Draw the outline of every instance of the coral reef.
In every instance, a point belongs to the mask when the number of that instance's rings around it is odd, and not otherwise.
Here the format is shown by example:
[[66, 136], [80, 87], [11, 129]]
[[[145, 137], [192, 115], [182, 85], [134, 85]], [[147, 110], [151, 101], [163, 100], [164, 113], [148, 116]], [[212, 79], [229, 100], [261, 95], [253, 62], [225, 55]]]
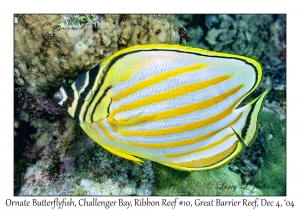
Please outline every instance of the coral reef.
[[235, 14], [229, 15], [223, 14], [219, 15], [213, 14], [207, 15], [175, 15], [182, 22], [191, 38], [189, 45], [215, 51], [225, 52], [248, 56], [257, 60], [263, 65], [263, 77], [260, 85], [257, 91], [251, 96], [255, 99], [264, 89], [271, 88], [266, 101], [266, 106], [274, 111], [281, 119], [285, 118], [286, 102], [285, 98], [286, 86], [286, 15], [280, 14], [274, 15], [270, 14], [262, 15], [249, 15]]
[[151, 195], [154, 185], [154, 175], [150, 161], [145, 161], [144, 165], [140, 166], [118, 157], [103, 149], [86, 136], [74, 120], [57, 111], [55, 106], [47, 100], [35, 99], [28, 93], [24, 87], [15, 87], [15, 120], [14, 124], [15, 132], [15, 163], [14, 168], [15, 180], [14, 191], [15, 195], [111, 195]]
[[[68, 118], [68, 114], [51, 100], [55, 91], [69, 80], [75, 79], [79, 75], [102, 61], [106, 57], [123, 48], [134, 45], [152, 43], [180, 43], [180, 36], [179, 29], [183, 27], [178, 20], [171, 15], [52, 15], [32, 15], [14, 14], [14, 42], [15, 108], [14, 113], [15, 123], [15, 189], [13, 193], [23, 195], [42, 195], [105, 194], [148, 195], [152, 193], [154, 176], [151, 168], [151, 164], [148, 160], [141, 168], [125, 160], [122, 160], [97, 146], [98, 150], [93, 148], [94, 144], [81, 130], [72, 119]], [[183, 33], [181, 40], [186, 37]]]
[[45, 156], [36, 163], [28, 168], [24, 178], [25, 180], [24, 184], [21, 189], [19, 195], [152, 195], [154, 184], [154, 176], [150, 161], [145, 161], [144, 166], [139, 166], [127, 160], [122, 159], [111, 154], [107, 151], [98, 146], [93, 147], [95, 143], [89, 139], [85, 139], [83, 143], [72, 143], [72, 145], [77, 144], [91, 144], [86, 149], [77, 145], [73, 155], [69, 150], [67, 155], [62, 158], [60, 162], [55, 163], [51, 158]]
[[15, 14], [14, 30], [14, 64], [15, 80], [18, 84], [26, 87], [29, 93], [36, 97], [52, 97], [55, 90], [52, 88], [57, 88], [64, 84], [65, 79], [74, 79], [85, 71], [100, 63], [103, 59], [121, 49], [130, 46], [149, 43], [179, 43], [180, 36], [178, 30], [182, 27], [179, 21], [171, 15], [37, 15], [33, 14], [29, 15], [25, 15]]
[[[266, 107], [264, 107], [259, 116], [259, 125], [257, 137], [253, 144], [249, 147], [245, 148], [229, 165], [229, 169], [236, 173], [240, 174], [243, 184], [258, 184], [261, 186], [265, 183], [271, 184], [278, 183], [277, 191], [273, 190], [279, 194], [272, 194], [274, 195], [283, 195], [285, 188], [285, 172], [286, 162], [285, 158], [286, 154], [285, 150], [286, 150], [285, 144], [286, 138], [286, 125], [285, 121], [280, 119], [276, 113]], [[273, 180], [270, 182], [268, 177], [272, 167], [272, 170], [276, 170], [280, 171], [276, 177], [276, 181]], [[269, 191], [262, 190], [265, 195], [270, 195]], [[260, 180], [259, 182], [255, 180]]]
[[[66, 122], [65, 112], [48, 99], [39, 104], [39, 100], [34, 98], [26, 91], [25, 87], [21, 87], [15, 84], [14, 93], [14, 163], [15, 188], [14, 191], [15, 195], [19, 193], [20, 187], [23, 183], [23, 179], [27, 166], [36, 163], [37, 160], [42, 157], [47, 149], [48, 144], [51, 145], [51, 143], [59, 138], [65, 138], [64, 134], [65, 126], [68, 126], [72, 124]], [[71, 125], [71, 129], [75, 128]]]
[[234, 172], [240, 175], [243, 184], [249, 184], [259, 171], [259, 170], [263, 163], [263, 154], [265, 153], [265, 149], [264, 142], [265, 140], [263, 136], [263, 132], [261, 128], [261, 126], [259, 126], [258, 133], [257, 137], [253, 144], [249, 147], [244, 147], [241, 153], [234, 159], [229, 163], [229, 169]]
[[190, 45], [196, 47], [217, 51], [233, 53], [251, 57], [259, 61], [264, 67], [273, 68], [284, 67], [286, 62], [285, 58], [286, 46], [286, 15], [241, 15], [243, 14], [229, 15], [224, 14], [218, 15], [210, 14], [208, 15], [177, 15], [176, 17], [181, 20], [191, 38]]
[[[259, 117], [259, 127], [257, 139], [251, 146], [244, 149], [241, 154], [229, 164], [229, 169], [239, 174], [244, 185], [251, 184], [261, 186], [271, 186], [276, 185], [276, 189], [260, 189], [266, 195], [285, 195], [285, 188], [286, 184], [285, 171], [286, 164], [285, 159], [285, 145], [281, 145], [286, 140], [285, 127], [285, 123], [279, 119], [285, 119], [286, 111], [286, 15], [224, 15], [226, 14], [218, 15], [211, 14], [209, 15], [175, 15], [183, 23], [190, 38], [189, 45], [206, 49], [243, 55], [254, 58], [262, 64], [263, 70], [263, 77], [261, 83], [258, 88], [247, 101], [251, 100], [267, 88], [271, 89], [264, 104], [264, 110], [268, 109], [271, 113], [262, 112]], [[277, 174], [270, 180], [270, 174]], [[274, 130], [270, 130], [272, 126]]]
[[279, 67], [277, 68], [270, 69], [268, 68], [264, 68], [264, 76], [261, 83], [260, 87], [267, 87], [271, 89], [271, 90], [265, 102], [265, 107], [269, 108], [271, 110], [281, 119], [285, 119], [286, 117], [286, 68], [284, 67]]
[[59, 24], [60, 28], [77, 29], [79, 29], [83, 27], [86, 23], [91, 23], [95, 29], [98, 25], [101, 16], [93, 14], [80, 15], [72, 14], [67, 14], [65, 15], [64, 16], [65, 22]]
[[208, 195], [212, 196], [219, 195], [262, 195], [262, 192], [258, 189], [254, 189], [250, 186], [244, 186], [242, 185], [240, 177], [236, 174], [228, 170], [227, 166], [215, 170], [204, 172], [186, 172], [180, 171], [154, 163], [153, 165], [156, 177], [155, 176], [156, 190], [154, 191], [154, 195], [170, 195], [174, 196], [183, 195]]
[[249, 184], [260, 186], [262, 187], [261, 191], [262, 191], [264, 195], [279, 195], [286, 196], [286, 124], [285, 120], [281, 120], [270, 110], [265, 108], [260, 114], [260, 120], [265, 123], [260, 123], [260, 128], [263, 132], [262, 131], [262, 135], [265, 151], [263, 155], [263, 163], [257, 175]]
[[[264, 106], [274, 113], [280, 119], [285, 119], [286, 113], [286, 15], [274, 15], [270, 14], [262, 15], [246, 15], [236, 14], [228, 15], [224, 14], [220, 15], [212, 14], [207, 15], [175, 15], [182, 22], [191, 38], [189, 45], [206, 49], [243, 55], [254, 58], [262, 64], [263, 70], [263, 78], [258, 88], [245, 102], [250, 101], [261, 93], [265, 89], [270, 88], [270, 91], [265, 101]], [[269, 145], [265, 143], [265, 126], [269, 126], [269, 120], [265, 121], [261, 114], [259, 120], [259, 128], [257, 138], [251, 146], [244, 149], [238, 157], [229, 164], [229, 169], [237, 173], [241, 176], [242, 182], [244, 184], [252, 183], [257, 176], [262, 177], [261, 167], [264, 167], [265, 162], [272, 162], [272, 160], [265, 160]], [[267, 179], [268, 173], [265, 169], [264, 172]], [[283, 134], [282, 139], [285, 139], [285, 134]], [[279, 121], [276, 117], [275, 121]]]

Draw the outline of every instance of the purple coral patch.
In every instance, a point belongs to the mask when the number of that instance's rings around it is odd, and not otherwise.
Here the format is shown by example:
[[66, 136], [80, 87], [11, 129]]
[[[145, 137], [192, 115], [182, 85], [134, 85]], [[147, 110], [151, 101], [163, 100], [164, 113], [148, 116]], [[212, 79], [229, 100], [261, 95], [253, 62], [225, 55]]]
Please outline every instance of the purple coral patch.
[[70, 174], [74, 172], [74, 162], [75, 158], [73, 157], [64, 157], [62, 161], [62, 163], [60, 167], [60, 174]]

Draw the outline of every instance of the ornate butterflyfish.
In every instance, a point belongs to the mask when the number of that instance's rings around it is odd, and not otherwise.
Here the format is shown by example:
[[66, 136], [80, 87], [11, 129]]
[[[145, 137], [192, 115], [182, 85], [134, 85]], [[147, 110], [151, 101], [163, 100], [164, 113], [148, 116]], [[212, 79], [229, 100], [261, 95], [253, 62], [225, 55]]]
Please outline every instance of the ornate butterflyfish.
[[249, 146], [256, 137], [258, 126], [258, 116], [265, 98], [269, 90], [264, 91], [261, 95], [242, 107], [238, 106], [246, 97], [258, 87], [262, 76], [262, 67], [256, 60], [243, 56], [211, 51], [179, 45], [153, 44], [131, 47], [121, 50], [109, 57], [94, 68], [78, 77], [74, 83], [65, 85], [55, 94], [54, 99], [57, 103], [66, 108], [69, 114], [78, 121], [81, 127], [88, 136], [104, 148], [117, 155], [140, 164], [142, 157], [179, 170], [196, 171], [213, 169], [223, 166], [239, 154], [244, 144]]

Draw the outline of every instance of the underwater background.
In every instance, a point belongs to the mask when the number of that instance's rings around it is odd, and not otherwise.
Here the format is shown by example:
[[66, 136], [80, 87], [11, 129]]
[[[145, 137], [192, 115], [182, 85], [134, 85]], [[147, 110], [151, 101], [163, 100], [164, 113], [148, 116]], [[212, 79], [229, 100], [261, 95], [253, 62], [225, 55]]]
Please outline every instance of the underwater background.
[[[286, 14], [251, 14], [244, 15], [240, 14], [154, 15], [36, 15], [14, 14], [14, 191], [15, 195], [286, 195], [286, 21]], [[141, 166], [110, 153], [88, 138], [74, 120], [51, 99], [60, 86], [74, 79], [120, 49], [136, 45], [150, 43], [174, 43], [216, 51], [225, 52], [246, 56], [256, 59], [263, 66], [263, 78], [257, 90], [244, 101], [248, 102], [263, 92], [266, 88], [271, 88], [259, 117], [259, 128], [257, 137], [254, 143], [248, 147], [226, 166], [207, 172], [188, 172], [178, 171], [147, 160]]]

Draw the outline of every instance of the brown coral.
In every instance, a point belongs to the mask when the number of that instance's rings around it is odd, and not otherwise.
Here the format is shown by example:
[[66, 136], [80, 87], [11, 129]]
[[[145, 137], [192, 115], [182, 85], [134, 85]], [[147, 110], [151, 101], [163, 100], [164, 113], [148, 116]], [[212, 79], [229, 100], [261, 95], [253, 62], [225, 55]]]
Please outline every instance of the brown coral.
[[91, 23], [84, 24], [83, 27], [75, 29], [71, 28], [62, 28], [62, 24], [65, 20], [63, 15], [35, 15], [15, 15], [14, 40], [14, 53], [15, 77], [18, 84], [26, 86], [27, 90], [35, 97], [48, 97], [52, 95], [55, 90], [51, 90], [51, 86], [57, 88], [63, 84], [65, 78], [74, 79], [80, 74], [98, 64], [106, 57], [117, 51], [121, 48], [140, 44], [157, 43], [179, 43], [179, 36], [178, 31], [181, 26], [178, 20], [171, 15], [100, 15], [96, 26]]

